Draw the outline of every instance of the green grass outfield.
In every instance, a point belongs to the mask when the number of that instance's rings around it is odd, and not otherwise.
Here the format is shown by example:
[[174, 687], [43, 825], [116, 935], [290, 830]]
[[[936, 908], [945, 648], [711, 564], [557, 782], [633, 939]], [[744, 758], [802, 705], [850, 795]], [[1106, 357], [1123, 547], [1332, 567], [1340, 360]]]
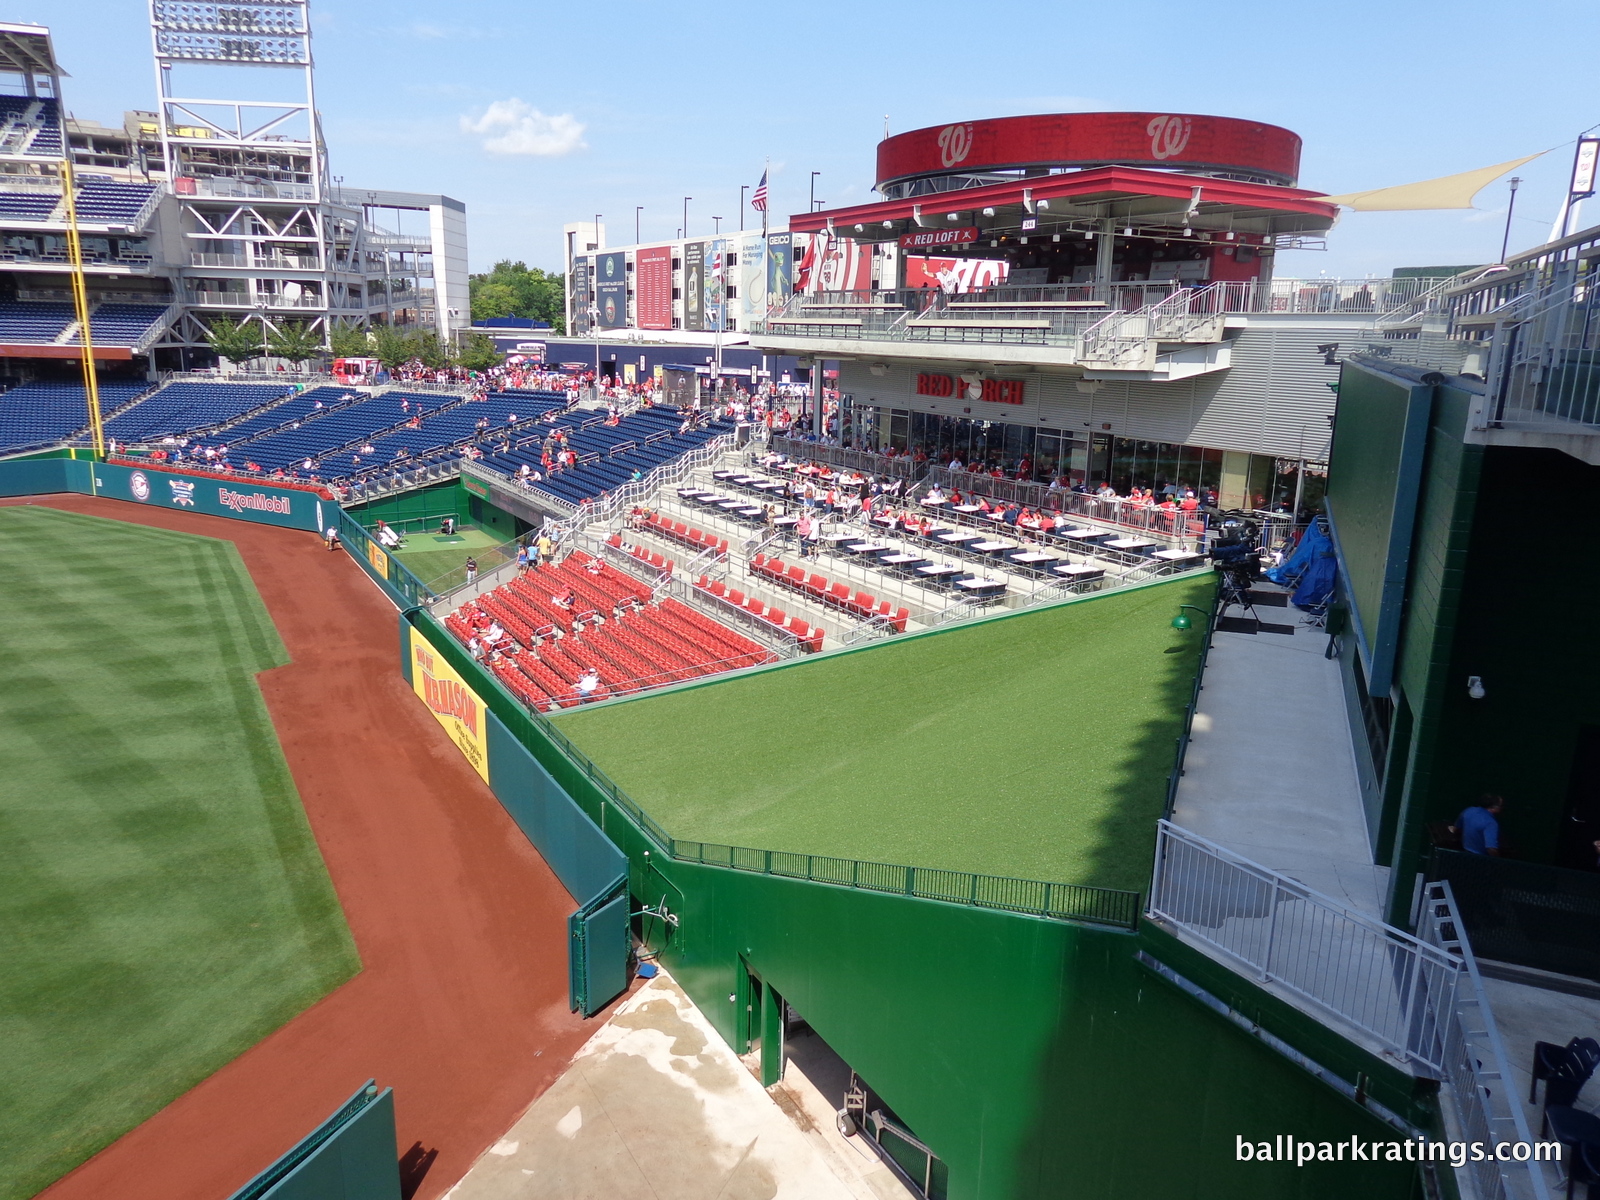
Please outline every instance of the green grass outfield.
[[0, 1198], [31, 1195], [190, 1088], [359, 970], [359, 961], [253, 675], [289, 658], [232, 543], [37, 507], [0, 508], [0, 1044]]
[[600, 706], [556, 718], [563, 731], [675, 838], [1135, 890], [1147, 884], [1154, 834], [1201, 643], [1203, 622], [1185, 634], [1170, 628], [1180, 602], [1208, 607], [1213, 584], [1209, 576], [1147, 586], [652, 697]]

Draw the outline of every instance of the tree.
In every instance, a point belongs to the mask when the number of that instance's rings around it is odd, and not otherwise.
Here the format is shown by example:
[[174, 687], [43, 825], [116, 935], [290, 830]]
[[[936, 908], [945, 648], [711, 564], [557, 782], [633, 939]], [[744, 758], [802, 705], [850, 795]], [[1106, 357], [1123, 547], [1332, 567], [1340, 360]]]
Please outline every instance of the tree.
[[503, 260], [496, 263], [489, 273], [469, 276], [472, 318], [475, 322], [492, 317], [517, 316], [548, 322], [556, 334], [564, 333], [565, 275], [528, 267], [520, 261]]
[[389, 325], [378, 325], [371, 330], [370, 345], [370, 355], [377, 358], [384, 367], [392, 371], [410, 360], [414, 355], [411, 341], [404, 331]]
[[334, 357], [367, 357], [370, 349], [367, 330], [358, 326], [341, 326], [334, 327], [330, 334], [331, 352]]
[[460, 366], [470, 371], [482, 371], [498, 365], [503, 361], [504, 356], [495, 346], [493, 339], [483, 334], [470, 334], [466, 344], [459, 352], [456, 359]]
[[440, 339], [434, 330], [417, 330], [410, 333], [407, 339], [411, 349], [410, 357], [420, 360], [423, 366], [432, 369], [440, 369], [451, 365], [453, 357], [451, 347]]
[[309, 328], [302, 322], [286, 322], [267, 334], [267, 348], [271, 354], [297, 364], [319, 357], [323, 354], [322, 338], [320, 333]]
[[238, 362], [262, 356], [263, 348], [260, 324], [247, 318], [237, 321], [224, 317], [217, 317], [212, 320], [208, 328], [207, 339], [209, 346], [222, 358]]

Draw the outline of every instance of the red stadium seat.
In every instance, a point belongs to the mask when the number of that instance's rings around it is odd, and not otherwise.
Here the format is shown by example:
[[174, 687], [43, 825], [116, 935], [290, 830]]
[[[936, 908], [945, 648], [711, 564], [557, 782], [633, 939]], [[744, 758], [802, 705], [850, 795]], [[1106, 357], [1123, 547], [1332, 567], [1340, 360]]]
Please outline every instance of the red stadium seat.
[[892, 623], [894, 629], [898, 632], [905, 632], [908, 616], [908, 610], [902, 606], [898, 610]]

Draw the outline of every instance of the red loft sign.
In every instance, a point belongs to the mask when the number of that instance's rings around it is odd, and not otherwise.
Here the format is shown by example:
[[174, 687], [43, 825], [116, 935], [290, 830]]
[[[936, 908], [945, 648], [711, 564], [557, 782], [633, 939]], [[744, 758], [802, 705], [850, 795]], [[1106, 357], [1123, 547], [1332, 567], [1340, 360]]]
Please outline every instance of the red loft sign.
[[980, 232], [976, 226], [954, 228], [919, 230], [900, 236], [899, 245], [902, 249], [920, 250], [958, 246], [976, 243]]
[[919, 129], [885, 139], [878, 146], [878, 185], [920, 177], [1038, 167], [1081, 167], [1123, 165], [1148, 168], [1226, 170], [1292, 186], [1298, 171], [1301, 143], [1297, 135], [1280, 127], [1238, 119], [1187, 114], [1141, 112], [1046, 114], [993, 119]]
[[960, 398], [977, 401], [1021, 405], [1024, 401], [1025, 380], [984, 379], [962, 382], [948, 374], [920, 373], [916, 376], [915, 391], [919, 395], [941, 398]]

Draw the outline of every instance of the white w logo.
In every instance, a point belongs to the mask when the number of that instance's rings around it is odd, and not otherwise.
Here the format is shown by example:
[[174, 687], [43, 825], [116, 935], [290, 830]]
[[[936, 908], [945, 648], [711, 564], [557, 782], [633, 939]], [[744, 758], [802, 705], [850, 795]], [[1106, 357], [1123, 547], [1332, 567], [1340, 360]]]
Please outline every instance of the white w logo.
[[1151, 138], [1151, 153], [1156, 160], [1165, 160], [1181, 153], [1187, 146], [1191, 133], [1191, 123], [1189, 119], [1171, 115], [1153, 117], [1147, 125], [1147, 132]]
[[942, 165], [948, 168], [956, 166], [968, 156], [973, 142], [973, 130], [971, 125], [950, 125], [941, 130], [937, 139], [941, 154]]

